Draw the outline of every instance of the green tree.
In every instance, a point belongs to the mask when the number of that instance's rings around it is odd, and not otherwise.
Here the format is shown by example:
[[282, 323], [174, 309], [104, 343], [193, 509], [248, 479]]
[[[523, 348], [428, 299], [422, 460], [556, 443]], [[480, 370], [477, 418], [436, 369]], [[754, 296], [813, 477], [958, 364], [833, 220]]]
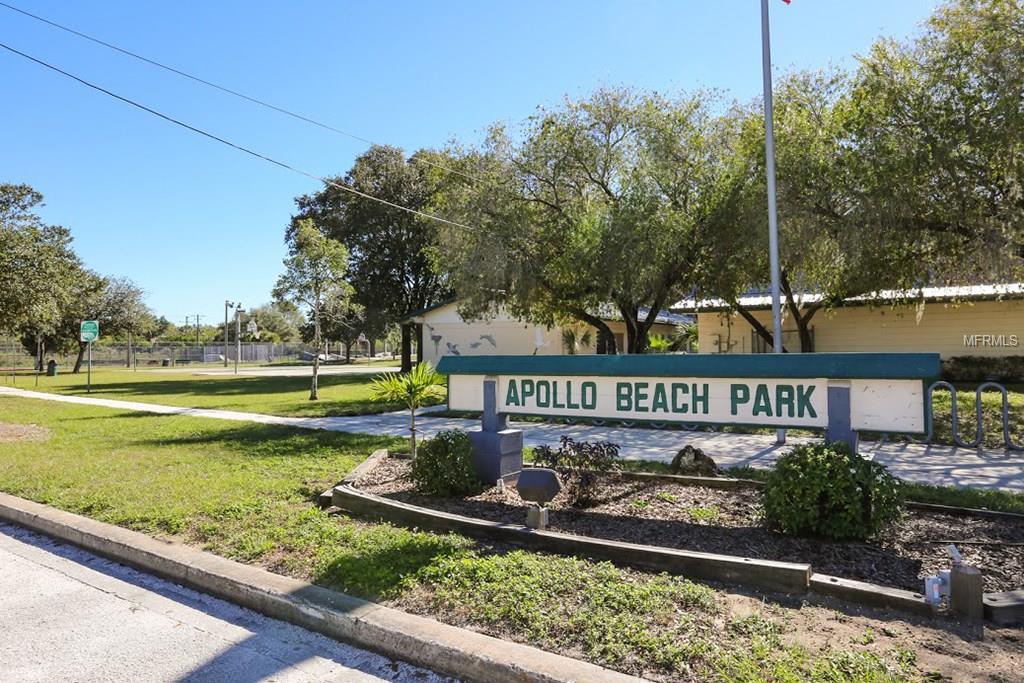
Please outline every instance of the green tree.
[[[1024, 47], [1024, 7], [1018, 2], [995, 0], [961, 0], [940, 6], [919, 37], [905, 44], [883, 39], [875, 45], [854, 74], [794, 74], [781, 81], [775, 94], [781, 277], [784, 313], [798, 328], [800, 351], [813, 351], [813, 318], [855, 296], [880, 306], [917, 302], [923, 285], [975, 283], [1019, 278], [1022, 268], [1024, 214], [1021, 82]], [[712, 249], [721, 257], [704, 294], [727, 301], [770, 346], [771, 331], [737, 301], [746, 290], [763, 288], [768, 280], [767, 241], [764, 207], [764, 136], [759, 104], [746, 117], [740, 155], [748, 171], [734, 175], [739, 184], [731, 191], [747, 205], [736, 214], [744, 216], [713, 236]]]
[[[351, 362], [351, 346], [356, 343], [366, 324], [365, 308], [348, 296], [332, 296], [325, 301], [321, 318], [322, 333], [325, 340], [339, 342], [344, 346], [346, 362]], [[302, 338], [306, 341], [312, 341], [315, 326], [311, 318], [302, 329]]]
[[880, 41], [862, 62], [853, 91], [858, 117], [854, 131], [857, 147], [863, 154], [861, 174], [875, 209], [933, 250], [928, 255], [929, 266], [944, 280], [963, 282], [1020, 277], [1024, 222], [1024, 61], [1024, 5], [1015, 0], [957, 0], [945, 2], [932, 15], [921, 34], [911, 42]]
[[310, 396], [310, 400], [318, 400], [318, 381], [320, 356], [323, 351], [322, 318], [325, 304], [329, 299], [349, 297], [352, 288], [344, 280], [347, 270], [348, 252], [342, 244], [328, 237], [309, 219], [299, 221], [289, 229], [288, 236], [289, 256], [284, 260], [285, 272], [279, 276], [273, 291], [276, 300], [304, 307], [308, 310], [314, 325], [313, 339], [315, 350]]
[[614, 338], [603, 317], [614, 310], [626, 322], [626, 352], [643, 353], [658, 312], [695, 287], [708, 267], [705, 243], [725, 218], [730, 151], [737, 138], [738, 117], [710, 115], [711, 98], [704, 93], [673, 99], [621, 89], [602, 89], [586, 99], [541, 111], [526, 121], [522, 135], [511, 135], [499, 126], [493, 127], [483, 149], [457, 153], [467, 174], [483, 180], [455, 183], [439, 198], [438, 207], [474, 229], [445, 228], [441, 266], [449, 270], [465, 316], [486, 317], [503, 305], [513, 314], [540, 324], [555, 325], [570, 317], [597, 329], [599, 345], [610, 343], [615, 353]]
[[133, 363], [133, 345], [154, 319], [153, 313], [145, 303], [145, 291], [130, 279], [121, 277], [109, 278], [104, 294], [103, 309], [103, 319], [101, 323], [101, 331], [106, 325], [106, 334], [113, 338], [123, 337], [127, 343], [126, 366], [131, 367]]
[[53, 333], [84, 272], [79, 259], [71, 247], [72, 237], [66, 228], [44, 224], [34, 210], [42, 204], [43, 196], [28, 185], [1, 183], [0, 188], [0, 332], [29, 334], [36, 340]]
[[[436, 304], [451, 295], [445, 274], [434, 269], [431, 256], [438, 228], [438, 223], [328, 185], [319, 192], [297, 198], [298, 211], [293, 220], [293, 226], [305, 219], [312, 219], [331, 237], [345, 245], [349, 254], [349, 281], [355, 289], [354, 299], [368, 311], [368, 337], [373, 338], [383, 333], [386, 324], [396, 321], [408, 312]], [[437, 153], [421, 150], [408, 159], [402, 150], [394, 147], [374, 145], [357, 159], [346, 175], [333, 180], [359, 191], [410, 209], [424, 211], [446, 181], [446, 173], [422, 162], [436, 159]]]
[[[906, 250], [891, 249], [899, 233], [883, 221], [874, 220], [865, 213], [851, 159], [857, 153], [850, 149], [848, 125], [851, 112], [848, 81], [843, 74], [803, 73], [785, 77], [777, 86], [774, 97], [778, 187], [780, 271], [784, 313], [797, 326], [802, 350], [812, 351], [811, 324], [817, 312], [839, 304], [846, 297], [877, 289], [879, 283], [907, 282]], [[771, 346], [773, 332], [738, 300], [746, 292], [763, 288], [768, 278], [768, 248], [763, 117], [758, 103], [744, 112], [740, 142], [735, 149], [733, 184], [728, 191], [737, 221], [722, 223], [707, 244], [716, 257], [717, 266], [704, 282], [703, 295], [724, 300]], [[813, 299], [806, 296], [809, 291], [821, 296]]]
[[72, 372], [79, 373], [89, 344], [80, 341], [80, 325], [83, 320], [98, 320], [103, 338], [122, 338], [128, 342], [127, 365], [131, 366], [131, 350], [133, 337], [146, 327], [152, 315], [144, 303], [144, 291], [127, 278], [107, 278], [87, 269], [79, 269], [74, 278], [74, 290], [63, 300], [59, 319], [42, 332], [30, 323], [22, 327], [21, 336], [23, 346], [34, 354], [38, 348], [41, 353], [52, 352], [77, 353]]
[[146, 329], [146, 333], [147, 339], [151, 342], [157, 339], [165, 337], [169, 339], [173, 338], [177, 333], [177, 326], [168, 320], [165, 316], [161, 315], [153, 320], [151, 324]]
[[386, 402], [396, 402], [404, 404], [410, 411], [411, 458], [416, 459], [416, 411], [430, 402], [445, 397], [444, 378], [428, 363], [418, 363], [410, 372], [401, 374], [397, 373], [385, 373], [375, 378], [371, 386], [371, 395], [374, 400]]
[[302, 314], [293, 303], [271, 302], [249, 309], [249, 319], [255, 321], [259, 330], [258, 334], [261, 341], [278, 342], [292, 342], [301, 339], [300, 330], [306, 322]]

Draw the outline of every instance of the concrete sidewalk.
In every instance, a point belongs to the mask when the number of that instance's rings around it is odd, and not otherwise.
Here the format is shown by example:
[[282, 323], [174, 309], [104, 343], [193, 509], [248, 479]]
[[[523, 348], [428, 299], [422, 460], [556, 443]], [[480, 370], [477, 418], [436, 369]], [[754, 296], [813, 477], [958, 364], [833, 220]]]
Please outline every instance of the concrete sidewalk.
[[[563, 434], [578, 440], [609, 441], [620, 445], [623, 458], [669, 462], [677, 450], [688, 444], [701, 449], [723, 467], [740, 466], [767, 467], [787, 448], [775, 446], [773, 435], [763, 435], [671, 430], [516, 422], [509, 426], [524, 430], [525, 446], [556, 445]], [[1024, 493], [1024, 453], [961, 448], [937, 445], [863, 442], [861, 452], [883, 463], [898, 477], [919, 483], [1003, 489]], [[0, 394], [45, 400], [103, 406], [118, 409], [293, 426], [300, 428], [400, 436], [408, 436], [409, 419], [407, 411], [361, 416], [311, 418], [274, 416], [226, 410], [186, 408], [139, 402], [54, 394], [0, 387]], [[475, 429], [480, 421], [455, 418], [431, 417], [427, 408], [417, 420], [418, 429], [426, 438], [446, 429]], [[811, 441], [805, 438], [790, 438], [789, 444]]]
[[126, 567], [18, 527], [0, 523], [0, 661], [5, 681], [258, 681], [267, 680], [312, 683], [316, 681], [438, 683], [452, 679], [345, 644]]

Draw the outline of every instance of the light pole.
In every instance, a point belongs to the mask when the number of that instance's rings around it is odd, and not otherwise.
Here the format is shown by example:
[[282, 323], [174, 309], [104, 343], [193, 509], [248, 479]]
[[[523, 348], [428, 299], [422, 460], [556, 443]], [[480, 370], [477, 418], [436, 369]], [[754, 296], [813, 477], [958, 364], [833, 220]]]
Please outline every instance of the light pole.
[[[775, 151], [773, 127], [773, 101], [768, 0], [761, 0], [761, 21], [764, 113], [766, 140], [766, 167], [769, 240], [770, 274], [773, 326], [773, 353], [783, 353], [782, 336], [780, 289], [780, 268], [779, 263], [775, 173]], [[779, 429], [777, 433], [777, 444], [785, 444], [785, 430]]]
[[198, 361], [202, 363], [205, 362], [205, 350], [201, 348], [200, 333], [200, 318], [204, 317], [199, 314], [195, 314], [196, 332], [196, 348], [199, 356]]
[[225, 300], [224, 319], [224, 367], [228, 368], [228, 359], [229, 329], [229, 318], [228, 309], [232, 308], [236, 305], [229, 300]]
[[244, 310], [239, 302], [235, 304], [236, 342], [236, 352], [234, 374], [238, 375], [238, 369], [241, 350], [240, 322], [241, 314]]

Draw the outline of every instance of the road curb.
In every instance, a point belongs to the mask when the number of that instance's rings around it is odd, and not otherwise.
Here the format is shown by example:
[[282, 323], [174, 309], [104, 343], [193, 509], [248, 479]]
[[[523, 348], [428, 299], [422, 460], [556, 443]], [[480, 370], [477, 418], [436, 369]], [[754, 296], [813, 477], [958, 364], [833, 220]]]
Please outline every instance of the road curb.
[[75, 545], [108, 558], [226, 600], [261, 613], [379, 653], [466, 680], [487, 683], [640, 683], [638, 678], [525, 645], [505, 641], [376, 604], [305, 582], [226, 559], [182, 544], [162, 540], [0, 492], [0, 520], [13, 523]]

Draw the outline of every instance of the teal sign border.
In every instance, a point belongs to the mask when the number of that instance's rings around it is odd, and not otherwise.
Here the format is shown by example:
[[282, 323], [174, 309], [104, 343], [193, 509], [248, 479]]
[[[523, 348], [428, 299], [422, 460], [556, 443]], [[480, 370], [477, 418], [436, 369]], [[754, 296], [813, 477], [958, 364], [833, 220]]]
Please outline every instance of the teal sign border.
[[503, 375], [685, 377], [757, 378], [900, 379], [932, 380], [939, 377], [941, 370], [940, 354], [936, 353], [797, 353], [793, 354], [695, 354], [510, 356], [444, 356], [436, 368], [443, 374], [467, 375]]

